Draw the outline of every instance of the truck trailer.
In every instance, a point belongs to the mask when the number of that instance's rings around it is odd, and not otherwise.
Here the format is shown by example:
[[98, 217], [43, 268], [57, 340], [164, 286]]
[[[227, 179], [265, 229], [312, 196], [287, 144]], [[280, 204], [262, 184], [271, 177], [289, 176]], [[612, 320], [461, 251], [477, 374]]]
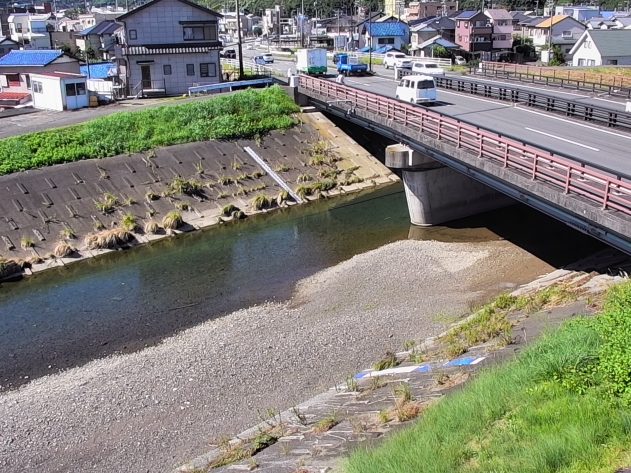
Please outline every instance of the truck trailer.
[[296, 54], [297, 54], [296, 70], [300, 73], [303, 73], [311, 75], [327, 74], [327, 57], [325, 49], [315, 48], [313, 49], [299, 49]]

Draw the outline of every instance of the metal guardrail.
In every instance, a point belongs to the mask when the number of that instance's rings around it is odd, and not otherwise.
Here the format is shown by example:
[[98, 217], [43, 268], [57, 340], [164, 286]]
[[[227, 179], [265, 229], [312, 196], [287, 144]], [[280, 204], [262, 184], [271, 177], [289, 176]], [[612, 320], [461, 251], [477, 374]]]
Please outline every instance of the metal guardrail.
[[549, 86], [559, 86], [563, 88], [568, 88], [587, 91], [594, 93], [599, 92], [603, 92], [609, 95], [631, 98], [631, 86], [621, 81], [617, 85], [615, 80], [607, 80], [604, 76], [600, 75], [598, 80], [592, 77], [581, 79], [574, 76], [546, 72], [545, 68], [541, 68], [536, 72], [523, 69], [508, 68], [506, 65], [496, 66], [496, 63], [487, 63], [483, 62], [479, 68], [471, 70], [474, 74], [489, 77], [499, 78], [516, 81]]
[[485, 159], [538, 181], [550, 184], [565, 194], [572, 193], [598, 205], [603, 209], [615, 210], [631, 217], [631, 183], [626, 175], [626, 180], [618, 173], [549, 151], [442, 114], [432, 110], [407, 104], [391, 98], [341, 85], [331, 81], [300, 75], [300, 88], [349, 106], [372, 113], [410, 129], [472, 153], [481, 159]]
[[231, 92], [234, 87], [243, 87], [259, 85], [270, 85], [275, 81], [271, 78], [263, 78], [261, 79], [245, 80], [241, 81], [223, 82], [213, 84], [209, 84], [190, 87], [188, 89], [188, 95], [190, 96], [193, 94], [207, 93], [224, 89], [229, 89]]
[[437, 87], [449, 90], [518, 103], [530, 107], [537, 108], [590, 122], [603, 124], [609, 127], [631, 130], [631, 113], [593, 105], [535, 91], [531, 91], [505, 85], [479, 82], [474, 80], [456, 77], [445, 76], [435, 78]]

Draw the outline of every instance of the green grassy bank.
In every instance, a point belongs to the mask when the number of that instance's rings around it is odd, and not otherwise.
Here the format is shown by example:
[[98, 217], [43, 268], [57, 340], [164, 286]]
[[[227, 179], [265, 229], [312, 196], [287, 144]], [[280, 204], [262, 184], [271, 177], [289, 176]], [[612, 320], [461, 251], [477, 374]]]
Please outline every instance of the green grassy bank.
[[294, 125], [297, 121], [290, 115], [299, 109], [279, 86], [265, 89], [249, 90], [217, 98], [174, 106], [166, 106], [142, 111], [117, 113], [74, 126], [18, 136], [0, 140], [0, 175], [62, 163], [92, 158], [103, 158], [126, 153], [134, 153], [157, 147], [204, 140], [251, 137]]
[[557, 472], [614, 472], [618, 467], [631, 466], [631, 284], [627, 283], [610, 290], [601, 315], [574, 319], [532, 345], [515, 360], [503, 366], [484, 372], [462, 390], [447, 397], [429, 409], [414, 426], [397, 434], [374, 450], [358, 449], [345, 464], [346, 473], [419, 473], [530, 472], [534, 473]]

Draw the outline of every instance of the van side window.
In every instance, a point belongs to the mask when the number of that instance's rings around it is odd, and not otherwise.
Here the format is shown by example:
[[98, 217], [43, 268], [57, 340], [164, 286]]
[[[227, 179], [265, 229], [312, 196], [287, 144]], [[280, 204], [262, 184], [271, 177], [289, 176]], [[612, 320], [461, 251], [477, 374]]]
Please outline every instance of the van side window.
[[409, 80], [404, 80], [404, 84], [403, 86], [407, 88], [409, 87]]

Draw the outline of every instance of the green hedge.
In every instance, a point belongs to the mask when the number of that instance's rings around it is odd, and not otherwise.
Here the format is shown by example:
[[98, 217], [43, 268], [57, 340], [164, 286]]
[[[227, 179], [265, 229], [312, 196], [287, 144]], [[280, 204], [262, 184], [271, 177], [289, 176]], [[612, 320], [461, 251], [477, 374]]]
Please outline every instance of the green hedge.
[[0, 140], [0, 175], [62, 163], [93, 158], [103, 158], [126, 153], [134, 153], [157, 147], [197, 141], [251, 137], [274, 130], [293, 126], [297, 121], [290, 115], [299, 109], [280, 87], [276, 86], [265, 89], [248, 90], [222, 97], [174, 106], [166, 106], [134, 112], [123, 112], [96, 119], [79, 125], [19, 136]]

